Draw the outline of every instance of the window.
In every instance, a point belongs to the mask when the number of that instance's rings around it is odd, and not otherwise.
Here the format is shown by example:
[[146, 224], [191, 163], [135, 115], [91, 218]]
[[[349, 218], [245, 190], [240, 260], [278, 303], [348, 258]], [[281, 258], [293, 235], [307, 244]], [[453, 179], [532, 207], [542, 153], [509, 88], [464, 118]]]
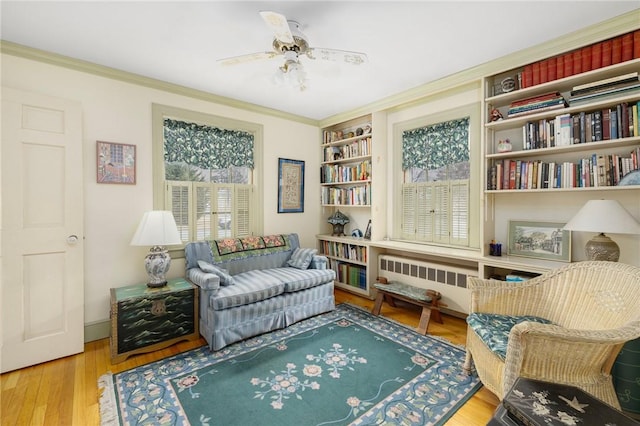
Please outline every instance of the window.
[[399, 200], [393, 214], [398, 218], [393, 232], [394, 238], [421, 243], [465, 248], [478, 246], [479, 234], [478, 214], [480, 179], [471, 176], [478, 176], [479, 128], [479, 103], [470, 105], [394, 125], [395, 169], [397, 166], [395, 199]]
[[262, 213], [258, 163], [261, 159], [261, 126], [158, 105], [154, 106], [154, 207], [173, 211], [183, 242], [242, 236], [261, 233], [260, 225]]

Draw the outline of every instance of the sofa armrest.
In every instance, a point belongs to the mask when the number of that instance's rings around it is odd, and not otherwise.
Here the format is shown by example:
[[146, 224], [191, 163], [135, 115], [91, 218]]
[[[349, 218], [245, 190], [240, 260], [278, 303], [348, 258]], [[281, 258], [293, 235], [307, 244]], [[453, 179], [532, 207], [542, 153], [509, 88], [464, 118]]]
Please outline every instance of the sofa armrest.
[[214, 295], [219, 290], [220, 284], [220, 278], [217, 274], [209, 273], [204, 271], [199, 268], [192, 268], [187, 270], [187, 277], [190, 281], [199, 286], [202, 290], [211, 291]]
[[328, 260], [326, 256], [322, 255], [314, 255], [311, 262], [309, 266], [309, 269], [321, 269], [323, 270], [328, 268]]

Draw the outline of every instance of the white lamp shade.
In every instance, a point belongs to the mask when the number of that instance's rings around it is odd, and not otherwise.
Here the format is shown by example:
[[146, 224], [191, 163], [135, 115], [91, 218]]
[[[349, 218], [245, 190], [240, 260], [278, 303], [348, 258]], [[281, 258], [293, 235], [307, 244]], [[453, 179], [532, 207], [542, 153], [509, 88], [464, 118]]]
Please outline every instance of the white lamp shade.
[[599, 233], [628, 234], [640, 234], [640, 225], [632, 215], [626, 210], [615, 200], [589, 200], [578, 212], [564, 227], [565, 230], [594, 232]]
[[136, 246], [155, 246], [174, 245], [183, 244], [174, 218], [172, 212], [168, 211], [147, 211], [144, 215], [132, 239], [130, 244]]

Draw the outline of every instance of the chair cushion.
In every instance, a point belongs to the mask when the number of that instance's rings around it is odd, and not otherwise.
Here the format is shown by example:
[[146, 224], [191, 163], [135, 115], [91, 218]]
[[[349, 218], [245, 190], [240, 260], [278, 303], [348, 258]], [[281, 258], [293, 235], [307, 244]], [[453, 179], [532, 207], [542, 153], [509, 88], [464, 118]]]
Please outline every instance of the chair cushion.
[[510, 331], [515, 325], [525, 321], [536, 322], [546, 324], [551, 324], [552, 322], [543, 318], [534, 316], [514, 316], [480, 313], [472, 313], [466, 319], [467, 323], [490, 350], [503, 360], [506, 358], [507, 345]]

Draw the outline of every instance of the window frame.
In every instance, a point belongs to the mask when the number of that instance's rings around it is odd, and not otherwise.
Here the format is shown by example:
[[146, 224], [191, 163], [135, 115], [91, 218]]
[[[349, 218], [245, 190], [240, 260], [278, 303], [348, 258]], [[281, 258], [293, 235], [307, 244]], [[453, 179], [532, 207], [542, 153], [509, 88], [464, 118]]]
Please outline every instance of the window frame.
[[[480, 230], [481, 226], [480, 219], [481, 175], [480, 171], [481, 161], [481, 125], [480, 102], [474, 102], [469, 104], [432, 114], [396, 123], [393, 126], [393, 185], [395, 189], [393, 194], [394, 206], [392, 214], [398, 220], [392, 220], [393, 226], [391, 239], [408, 241], [418, 244], [450, 247], [455, 248], [479, 248]], [[437, 238], [430, 241], [403, 238], [402, 226], [403, 222], [403, 196], [404, 172], [402, 168], [403, 149], [402, 144], [402, 136], [405, 131], [428, 126], [447, 121], [459, 119], [465, 117], [469, 117], [469, 179], [468, 240], [466, 244], [460, 245], [460, 241], [440, 242]], [[459, 180], [453, 179], [445, 182], [452, 183]]]
[[[251, 204], [253, 216], [251, 226], [256, 235], [261, 235], [263, 231], [264, 216], [263, 201], [264, 197], [263, 158], [263, 126], [258, 124], [170, 106], [153, 103], [152, 108], [152, 165], [153, 187], [153, 208], [159, 210], [166, 210], [165, 198], [167, 193], [165, 183], [164, 138], [164, 119], [168, 118], [226, 129], [239, 130], [254, 134], [254, 152], [253, 187]], [[170, 252], [172, 257], [184, 257], [184, 251], [181, 247]]]

